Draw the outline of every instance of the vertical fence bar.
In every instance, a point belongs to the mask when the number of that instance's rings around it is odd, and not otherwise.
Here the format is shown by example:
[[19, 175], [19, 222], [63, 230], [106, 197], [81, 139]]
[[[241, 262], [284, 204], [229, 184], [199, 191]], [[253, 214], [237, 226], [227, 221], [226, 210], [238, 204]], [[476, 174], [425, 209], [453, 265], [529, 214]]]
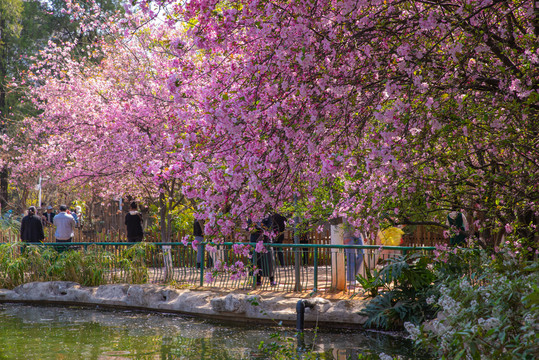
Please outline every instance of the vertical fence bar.
[[314, 266], [314, 276], [313, 274], [314, 280], [314, 285], [313, 292], [317, 292], [318, 286], [318, 247], [315, 247], [314, 250], [314, 260], [313, 258]]
[[197, 254], [201, 260], [200, 263], [200, 274], [199, 285], [202, 287], [204, 283], [204, 278], [205, 258], [205, 243], [201, 243], [201, 245], [198, 250], [201, 251], [201, 254]]
[[[300, 267], [301, 261], [301, 256], [300, 249], [297, 247], [294, 248], [295, 258], [295, 282], [294, 291], [299, 292], [301, 291]], [[296, 245], [300, 243], [299, 230], [299, 218], [296, 212], [294, 219], [294, 244]], [[297, 195], [294, 195], [294, 199], [295, 211], [297, 211], [296, 207], [297, 205]]]
[[[257, 253], [253, 247], [252, 264], [253, 268], [252, 287], [254, 289], [256, 289], [257, 281], [257, 275], [254, 268], [258, 262]], [[258, 268], [257, 270], [259, 270]]]

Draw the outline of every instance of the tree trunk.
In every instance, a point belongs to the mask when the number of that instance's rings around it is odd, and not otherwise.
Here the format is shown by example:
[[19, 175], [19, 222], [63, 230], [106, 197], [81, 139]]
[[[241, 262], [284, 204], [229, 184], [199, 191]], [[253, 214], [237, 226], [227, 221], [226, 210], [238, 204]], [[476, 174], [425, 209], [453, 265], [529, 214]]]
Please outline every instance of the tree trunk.
[[4, 211], [7, 207], [8, 201], [8, 171], [7, 167], [4, 167], [0, 172], [0, 209]]
[[[170, 221], [168, 208], [164, 192], [159, 195], [160, 214], [161, 236], [161, 242], [166, 243], [170, 243], [170, 228], [169, 223]], [[171, 245], [165, 245], [162, 247], [163, 251], [164, 277], [164, 281], [167, 282], [171, 280], [173, 275], [173, 271], [171, 251]]]

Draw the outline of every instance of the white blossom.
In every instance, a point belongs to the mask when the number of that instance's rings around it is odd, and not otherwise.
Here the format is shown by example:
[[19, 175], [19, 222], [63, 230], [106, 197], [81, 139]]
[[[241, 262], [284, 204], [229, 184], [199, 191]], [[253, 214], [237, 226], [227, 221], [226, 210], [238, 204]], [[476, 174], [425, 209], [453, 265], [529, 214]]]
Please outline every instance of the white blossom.
[[448, 317], [452, 317], [456, 315], [461, 311], [461, 307], [459, 303], [455, 300], [449, 296], [444, 294], [439, 298], [438, 303], [448, 315]]
[[492, 317], [487, 319], [479, 318], [478, 321], [479, 325], [486, 331], [488, 331], [500, 325], [500, 321], [498, 318]]
[[470, 289], [471, 287], [470, 283], [466, 280], [462, 280], [464, 281], [461, 281], [460, 286], [461, 290], [466, 291]]
[[523, 319], [525, 324], [527, 325], [531, 325], [535, 323], [535, 321], [534, 317], [531, 313], [527, 313], [524, 317]]
[[380, 353], [379, 356], [380, 360], [393, 360], [393, 357], [384, 353]]
[[420, 329], [412, 323], [410, 322], [405, 322], [404, 324], [405, 328], [410, 335], [409, 338], [413, 340], [419, 339], [418, 338], [421, 333]]

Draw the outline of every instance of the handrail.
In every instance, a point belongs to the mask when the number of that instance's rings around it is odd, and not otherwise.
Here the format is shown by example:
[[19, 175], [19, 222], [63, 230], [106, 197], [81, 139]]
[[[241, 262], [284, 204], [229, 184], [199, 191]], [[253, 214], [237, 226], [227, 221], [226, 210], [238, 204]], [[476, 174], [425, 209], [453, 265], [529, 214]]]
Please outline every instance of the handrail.
[[[292, 244], [270, 243], [264, 243], [264, 246], [274, 247], [299, 248], [334, 248], [339, 249], [352, 248], [356, 249], [393, 250], [399, 251], [418, 250], [436, 250], [436, 247], [428, 246], [413, 247], [399, 246], [369, 245], [354, 245], [322, 244]], [[60, 243], [30, 242], [23, 242], [23, 244], [37, 245], [54, 246], [79, 245], [79, 246], [100, 245], [131, 246], [138, 243], [126, 242], [64, 242]], [[226, 242], [220, 243], [206, 242], [202, 242], [197, 245], [210, 245], [214, 246], [223, 245], [229, 246], [238, 245], [250, 245], [254, 247], [258, 243], [238, 242]], [[185, 243], [179, 242], [150, 242], [147, 244], [152, 244], [158, 246], [165, 246], [169, 245], [176, 246], [191, 246], [192, 242]]]

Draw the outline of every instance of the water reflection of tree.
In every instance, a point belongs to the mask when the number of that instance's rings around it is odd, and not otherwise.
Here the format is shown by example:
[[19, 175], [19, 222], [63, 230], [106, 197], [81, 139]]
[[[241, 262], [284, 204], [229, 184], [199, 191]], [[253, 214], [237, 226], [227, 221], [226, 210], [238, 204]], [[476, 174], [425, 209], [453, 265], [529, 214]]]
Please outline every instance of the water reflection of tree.
[[248, 350], [226, 348], [221, 341], [217, 341], [212, 338], [190, 338], [179, 336], [170, 337], [165, 335], [162, 339], [161, 352], [161, 359], [176, 359], [181, 358], [203, 360], [221, 360], [244, 359], [248, 358]]
[[[171, 359], [226, 360], [266, 358], [258, 348], [260, 341], [270, 342], [271, 331], [280, 331], [284, 337], [292, 339], [291, 346], [295, 347], [296, 343], [293, 333], [289, 333], [290, 329], [273, 329], [258, 327], [249, 328], [230, 326], [192, 319], [184, 319], [176, 317], [134, 312], [124, 313], [66, 308], [0, 305], [0, 359], [22, 359], [45, 358], [82, 360], [91, 359]], [[305, 333], [305, 349], [315, 351], [317, 359], [357, 359], [358, 354], [377, 353], [383, 352], [394, 355], [402, 355], [406, 359], [424, 359], [428, 357], [413, 353], [410, 341], [374, 332], [342, 331], [338, 333], [322, 331], [315, 334], [310, 330]]]

